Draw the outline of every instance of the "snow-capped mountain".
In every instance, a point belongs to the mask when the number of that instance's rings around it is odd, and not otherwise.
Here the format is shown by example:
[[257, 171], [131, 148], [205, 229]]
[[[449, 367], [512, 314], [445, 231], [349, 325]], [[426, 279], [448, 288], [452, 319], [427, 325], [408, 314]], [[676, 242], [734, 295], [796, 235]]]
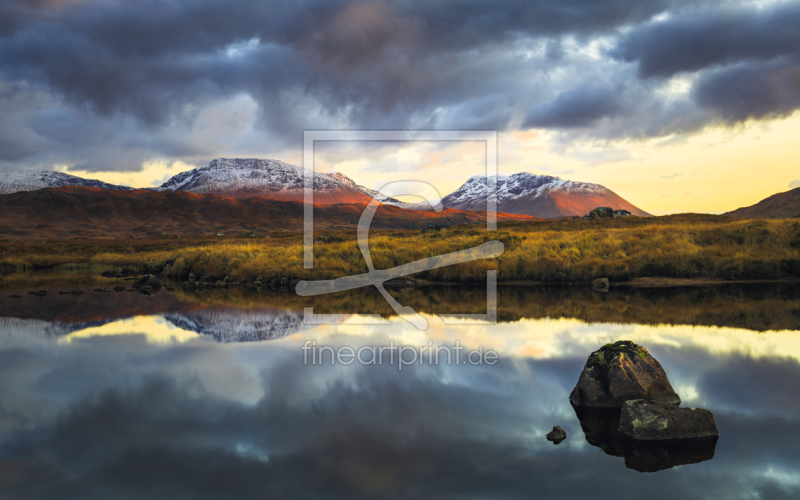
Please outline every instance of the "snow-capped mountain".
[[225, 307], [212, 308], [182, 313], [167, 313], [163, 317], [176, 326], [183, 329], [212, 337], [219, 342], [225, 343], [248, 342], [279, 339], [298, 332], [312, 328], [315, 325], [305, 325], [303, 312], [293, 311], [288, 309], [274, 308], [241, 309]]
[[23, 191], [33, 191], [45, 188], [50, 188], [70, 186], [80, 186], [100, 188], [112, 190], [129, 190], [134, 189], [129, 187], [110, 184], [98, 180], [88, 179], [53, 171], [0, 171], [0, 194], [8, 194]]
[[[198, 168], [176, 175], [157, 189], [161, 191], [185, 191], [201, 194], [215, 194], [235, 198], [245, 198], [259, 196], [285, 201], [302, 201], [304, 197], [304, 168], [272, 159], [233, 159], [219, 158], [211, 161], [207, 166]], [[340, 203], [368, 203], [371, 199], [363, 192], [349, 183], [323, 173], [313, 172], [314, 204], [324, 205]]]
[[[545, 218], [553, 218], [569, 216], [583, 216], [596, 207], [604, 206], [631, 211], [632, 215], [645, 216], [650, 215], [631, 204], [612, 191], [602, 185], [565, 180], [551, 176], [532, 174], [524, 172], [506, 176], [495, 176], [497, 191], [497, 211], [515, 214], [525, 214]], [[473, 176], [457, 190], [441, 199], [444, 207], [462, 210], [486, 210], [488, 177], [484, 176]]]
[[359, 185], [354, 181], [345, 175], [339, 172], [329, 172], [324, 174], [343, 183], [385, 204], [399, 206], [403, 207], [405, 205], [403, 202], [382, 194], [375, 190]]

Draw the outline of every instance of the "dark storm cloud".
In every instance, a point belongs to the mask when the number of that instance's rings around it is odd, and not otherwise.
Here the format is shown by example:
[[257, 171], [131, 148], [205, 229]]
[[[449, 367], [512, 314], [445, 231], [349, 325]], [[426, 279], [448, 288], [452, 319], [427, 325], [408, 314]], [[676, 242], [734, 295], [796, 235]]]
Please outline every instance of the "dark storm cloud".
[[781, 57], [800, 58], [800, 3], [784, 3], [770, 8], [758, 9], [708, 10], [701, 13], [691, 12], [660, 22], [652, 23], [636, 29], [622, 37], [610, 54], [615, 57], [637, 63], [639, 74], [644, 77], [668, 77], [681, 72], [694, 72], [705, 68], [728, 65], [748, 60], [762, 61]]
[[587, 126], [599, 119], [617, 114], [622, 110], [621, 96], [622, 89], [595, 87], [581, 87], [559, 94], [552, 102], [533, 108], [522, 127], [547, 128], [563, 128]]
[[[0, 89], [17, 88], [0, 96], [0, 127], [0, 165], [4, 168], [41, 167], [63, 164], [86, 170], [137, 170], [151, 157], [199, 163], [219, 154], [242, 155], [268, 147], [276, 152], [299, 149], [303, 129], [508, 129], [530, 127], [576, 130], [570, 137], [637, 138], [698, 130], [708, 124], [742, 114], [723, 103], [708, 103], [698, 89], [696, 108], [706, 110], [702, 117], [654, 93], [658, 84], [636, 81], [631, 62], [644, 74], [666, 75], [705, 67], [682, 62], [687, 57], [670, 37], [677, 33], [704, 46], [689, 57], [725, 64], [738, 59], [769, 56], [790, 45], [796, 34], [787, 30], [795, 10], [766, 10], [753, 21], [737, 11], [717, 19], [708, 1], [700, 11], [719, 35], [742, 27], [741, 39], [723, 54], [713, 34], [703, 39], [701, 27], [680, 28], [681, 14], [697, 7], [695, 0], [549, 0], [360, 2], [345, 0], [315, 0], [308, 2], [229, 0], [100, 2], [89, 0], [8, 1], [0, 4]], [[252, 100], [252, 132], [226, 130], [231, 118], [224, 110], [208, 112], [214, 105], [226, 105], [243, 95]], [[587, 58], [576, 51], [602, 36], [613, 41], [620, 29], [634, 26], [612, 52], [616, 58]], [[791, 107], [792, 98], [781, 100], [781, 110], [758, 114], [758, 104], [742, 112], [751, 117], [779, 116]], [[653, 15], [674, 12], [674, 21], [651, 23]], [[765, 83], [754, 82], [749, 90], [766, 93]], [[745, 42], [752, 34], [757, 46], [748, 48]], [[774, 31], [769, 41], [762, 31]]]
[[767, 118], [788, 116], [800, 107], [800, 57], [793, 60], [784, 59], [756, 64], [741, 64], [710, 72], [702, 76], [694, 86], [692, 95], [699, 106], [712, 110], [728, 122], [740, 122], [752, 118]]

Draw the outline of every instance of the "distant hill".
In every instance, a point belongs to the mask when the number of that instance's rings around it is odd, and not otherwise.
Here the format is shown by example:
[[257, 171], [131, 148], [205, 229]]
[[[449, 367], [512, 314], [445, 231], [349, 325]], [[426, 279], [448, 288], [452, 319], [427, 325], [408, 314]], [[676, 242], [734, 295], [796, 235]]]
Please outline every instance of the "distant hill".
[[[523, 172], [511, 175], [496, 177], [497, 193], [497, 210], [504, 213], [524, 214], [545, 218], [552, 218], [587, 215], [592, 209], [599, 207], [608, 207], [626, 210], [637, 216], [647, 216], [651, 215], [632, 204], [602, 185], [565, 180], [552, 176], [536, 175]], [[486, 206], [488, 178], [484, 176], [473, 176], [457, 190], [443, 198], [442, 202], [445, 207], [463, 210], [485, 210]]]
[[791, 190], [773, 195], [751, 206], [740, 208], [724, 214], [729, 216], [741, 218], [766, 219], [775, 219], [795, 217], [800, 217], [800, 188], [796, 188]]
[[51, 188], [69, 186], [80, 186], [91, 187], [114, 190], [132, 190], [133, 188], [125, 186], [114, 185], [97, 180], [83, 178], [59, 172], [51, 171], [0, 171], [0, 194], [7, 194], [24, 191], [32, 191], [45, 188]]
[[[265, 232], [278, 229], [291, 230], [302, 230], [304, 208], [302, 203], [259, 197], [237, 199], [215, 195], [204, 195], [180, 191], [165, 191], [157, 192], [145, 190], [116, 191], [83, 187], [67, 187], [0, 195], [0, 237], [46, 238], [95, 237], [115, 237], [168, 233], [173, 235], [208, 234], [220, 230], [224, 232]], [[445, 208], [441, 213], [409, 210], [389, 205], [382, 205], [377, 211], [371, 228], [421, 228], [429, 224], [451, 225], [469, 223], [485, 223], [485, 212], [467, 212]], [[315, 230], [336, 229], [355, 229], [364, 207], [361, 203], [315, 206]], [[498, 213], [498, 221], [515, 221], [538, 220], [534, 217]]]

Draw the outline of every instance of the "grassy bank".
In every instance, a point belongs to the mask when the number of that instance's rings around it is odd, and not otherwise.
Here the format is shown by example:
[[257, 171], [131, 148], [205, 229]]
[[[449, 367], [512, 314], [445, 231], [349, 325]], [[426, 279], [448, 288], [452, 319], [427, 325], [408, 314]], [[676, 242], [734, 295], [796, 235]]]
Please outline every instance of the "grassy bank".
[[[762, 279], [788, 279], [800, 277], [800, 223], [796, 220], [741, 220], [718, 216], [686, 214], [682, 215], [647, 218], [632, 217], [598, 221], [568, 220], [500, 224], [498, 232], [486, 232], [482, 226], [456, 226], [440, 232], [422, 234], [414, 230], [373, 231], [370, 241], [371, 255], [376, 268], [387, 268], [428, 257], [472, 247], [494, 238], [505, 243], [505, 253], [499, 259], [477, 261], [418, 274], [415, 279], [451, 282], [483, 282], [487, 269], [497, 269], [500, 281], [585, 282], [600, 277], [621, 281], [644, 277], [711, 278], [727, 280]], [[198, 237], [103, 240], [61, 240], [40, 242], [0, 241], [0, 263], [6, 270], [39, 267], [86, 265], [136, 266], [172, 264], [166, 274], [176, 279], [183, 279], [191, 272], [200, 275], [246, 280], [286, 277], [325, 279], [366, 272], [367, 268], [357, 246], [354, 232], [341, 231], [320, 233], [336, 237], [315, 247], [315, 269], [303, 269], [301, 233], [271, 233], [269, 237]]]

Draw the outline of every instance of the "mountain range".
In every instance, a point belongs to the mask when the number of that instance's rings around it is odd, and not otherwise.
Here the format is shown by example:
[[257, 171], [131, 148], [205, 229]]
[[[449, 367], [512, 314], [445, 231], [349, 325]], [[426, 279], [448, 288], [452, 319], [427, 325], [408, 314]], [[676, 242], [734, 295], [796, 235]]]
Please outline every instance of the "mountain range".
[[[159, 187], [147, 190], [161, 192], [176, 191], [241, 199], [261, 197], [282, 201], [304, 201], [304, 168], [276, 160], [264, 159], [233, 159], [219, 158], [211, 161], [208, 165], [175, 175]], [[508, 176], [497, 176], [497, 210], [502, 213], [528, 215], [540, 218], [553, 218], [584, 215], [598, 206], [609, 206], [615, 209], [625, 209], [638, 216], [649, 215], [604, 186], [560, 179], [552, 176], [538, 175], [523, 172]], [[313, 171], [314, 203], [320, 206], [343, 204], [365, 205], [374, 197], [385, 204], [413, 210], [431, 210], [427, 203], [409, 204], [382, 195], [361, 185], [339, 172], [321, 173]], [[116, 190], [132, 189], [53, 172], [9, 173], [4, 192], [29, 191], [46, 187], [85, 186]], [[441, 199], [445, 208], [463, 211], [486, 211], [487, 186], [489, 179], [484, 176], [474, 176], [459, 188]]]
[[[123, 191], [84, 187], [63, 187], [0, 195], [0, 237], [53, 238], [92, 237], [117, 237], [157, 235], [167, 232], [174, 235], [207, 234], [219, 231], [238, 233], [254, 231], [261, 234], [280, 229], [298, 231], [303, 229], [304, 205], [297, 201], [283, 201], [265, 197], [235, 198], [209, 194], [199, 194], [182, 191], [131, 190]], [[486, 212], [445, 209], [440, 212], [411, 210], [389, 205], [381, 205], [377, 211], [371, 225], [374, 229], [407, 228], [421, 228], [429, 224], [449, 226], [460, 224], [485, 224]], [[348, 230], [356, 227], [363, 211], [363, 204], [318, 205], [314, 207], [314, 223], [317, 230]], [[527, 221], [542, 220], [527, 215], [497, 213], [497, 221]]]

